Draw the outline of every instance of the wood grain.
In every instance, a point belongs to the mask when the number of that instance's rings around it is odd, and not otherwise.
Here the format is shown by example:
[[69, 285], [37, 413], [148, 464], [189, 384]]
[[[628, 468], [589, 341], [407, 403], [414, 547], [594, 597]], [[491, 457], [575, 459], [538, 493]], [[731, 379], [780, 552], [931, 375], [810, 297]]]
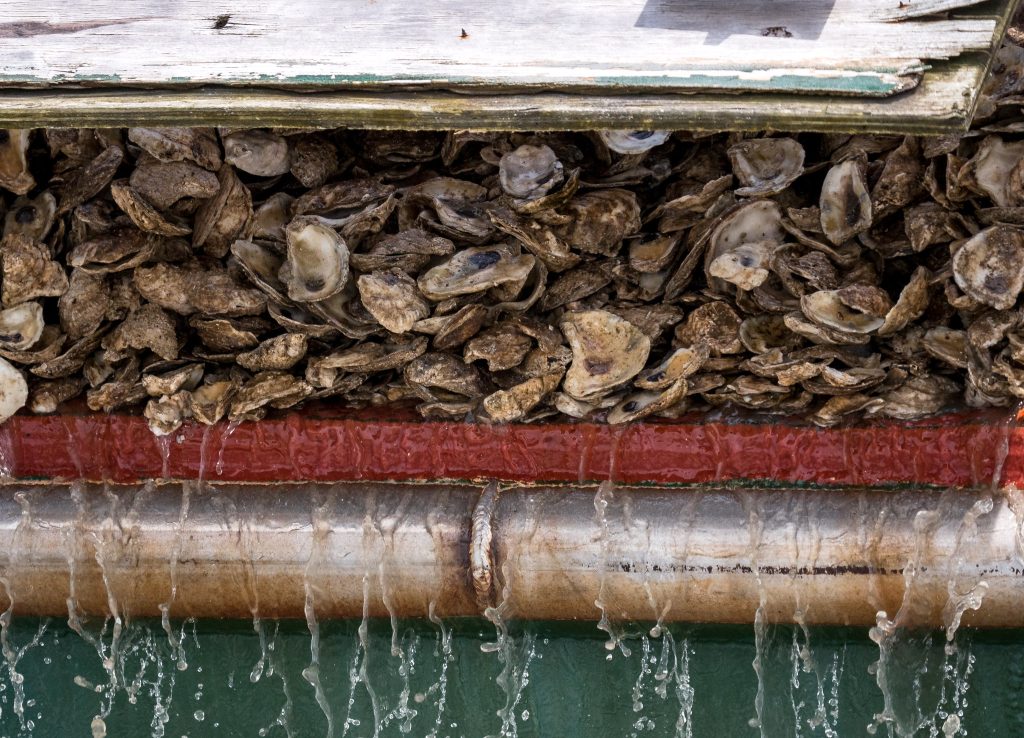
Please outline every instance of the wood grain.
[[[618, 66], [604, 66], [600, 77], [581, 60], [595, 53], [594, 28], [575, 5], [559, 17], [560, 3], [526, 5], [539, 13], [528, 25], [539, 33], [554, 22], [565, 41], [551, 49], [545, 70], [508, 63], [538, 48], [537, 37], [521, 33], [488, 40], [489, 53], [462, 41], [480, 42], [481, 27], [459, 23], [458, 44], [450, 40], [423, 58], [398, 53], [409, 29], [387, 43], [369, 34], [370, 20], [358, 20], [365, 41], [354, 49], [341, 42], [353, 35], [338, 18], [359, 8], [398, 13], [395, 0], [342, 0], [309, 28], [296, 30], [295, 21], [323, 3], [302, 4], [302, 8], [254, 0], [239, 13], [212, 11], [193, 0], [135, 3], [128, 18], [107, 0], [80, 7], [0, 0], [7, 12], [0, 26], [0, 127], [161, 125], [336, 126], [390, 129], [545, 129], [648, 128], [718, 130], [798, 130], [943, 133], [966, 128], [992, 54], [1020, 0], [990, 0], [936, 19], [884, 22], [894, 6], [890, 0], [795, 0], [714, 2], [703, 0], [601, 0], [586, 4], [587, 15], [628, 8], [631, 23], [617, 43], [606, 32], [601, 52]], [[835, 72], [854, 57], [849, 45], [836, 37], [859, 24], [911, 34], [893, 47], [953, 56], [950, 60], [883, 69], [879, 63], [861, 61], [857, 72]], [[782, 29], [793, 36], [751, 36], [751, 29], [780, 19], [767, 10], [808, 16]], [[645, 35], [698, 40], [659, 51], [629, 45]], [[706, 31], [719, 5], [750, 10], [738, 21]], [[440, 0], [431, 6], [435, 34], [450, 27], [452, 18], [440, 19], [441, 9], [470, 5]], [[729, 73], [704, 65], [682, 66], [702, 54], [731, 65]], [[518, 5], [495, 15], [507, 27], [526, 14]], [[828, 74], [805, 75], [814, 59], [836, 64]], [[445, 77], [414, 76], [427, 65], [447, 70]], [[661, 77], [637, 76], [644, 63], [658, 64]], [[412, 8], [402, 16], [419, 29], [424, 22]], [[475, 78], [466, 71], [483, 59], [490, 65]], [[677, 28], [654, 28], [671, 16]], [[298, 74], [322, 66], [330, 74]], [[783, 75], [769, 70], [790, 63]], [[893, 63], [893, 49], [885, 49], [887, 63]], [[387, 45], [383, 58], [370, 58]], [[178, 30], [166, 18], [179, 19]]]
[[[524, 90], [540, 87], [562, 90], [619, 88], [692, 91], [705, 89], [820, 92], [865, 95], [889, 95], [911, 87], [925, 63], [989, 48], [996, 22], [983, 14], [887, 22], [902, 5], [892, 0], [595, 0], [572, 2], [565, 0], [434, 0], [426, 4], [403, 0], [255, 0], [212, 8], [205, 0], [161, 0], [69, 2], [65, 0], [1, 0], [0, 27], [4, 62], [0, 82], [19, 85], [96, 84], [179, 86], [194, 84], [249, 85], [314, 88], [406, 88]], [[969, 6], [978, 0], [919, 1], [909, 5]]]

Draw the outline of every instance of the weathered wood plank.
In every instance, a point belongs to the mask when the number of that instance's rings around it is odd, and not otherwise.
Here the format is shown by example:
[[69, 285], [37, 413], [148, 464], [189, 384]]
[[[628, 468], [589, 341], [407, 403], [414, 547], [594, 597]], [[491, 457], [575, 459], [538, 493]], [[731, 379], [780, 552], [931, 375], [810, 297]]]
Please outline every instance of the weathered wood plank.
[[960, 9], [981, 3], [986, 0], [901, 0], [887, 13], [882, 15], [884, 19], [895, 21], [906, 20]]
[[[401, 0], [307, 0], [298, 3], [258, 0], [213, 9], [205, 0], [138, 0], [129, 4], [107, 0], [68, 4], [65, 0], [0, 0], [0, 40], [4, 58], [0, 83], [26, 86], [76, 84], [175, 86], [200, 84], [276, 86], [312, 89], [397, 88], [518, 91], [540, 88], [568, 91], [608, 89], [682, 91], [719, 90], [887, 95], [912, 87], [925, 63], [989, 48], [997, 21], [986, 14], [889, 22], [898, 0], [594, 0], [573, 3], [566, 0], [435, 0], [426, 4]], [[912, 6], [967, 6], [978, 0], [915, 1]]]
[[[798, 75], [786, 78], [786, 95], [765, 87], [751, 89], [762, 74], [764, 67], [751, 62], [747, 70], [733, 69], [733, 84], [748, 85], [747, 94], [727, 94], [719, 78], [715, 87], [678, 95], [636, 79], [576, 76], [566, 90], [554, 85], [503, 82], [484, 85], [454, 84], [453, 74], [442, 80], [337, 83], [338, 77], [287, 77], [295, 69], [285, 64], [276, 74], [239, 81], [224, 70], [208, 84], [199, 84], [184, 57], [195, 50], [200, 73], [211, 56], [203, 44], [217, 29], [203, 27], [178, 61], [185, 75], [159, 85], [87, 75], [88, 64], [99, 64], [100, 50], [131, 36], [123, 28], [142, 22], [142, 9], [158, 5], [150, 0], [134, 5], [132, 18], [102, 15], [116, 10], [110, 0], [100, 0], [86, 8], [53, 12], [54, 0], [42, 0], [31, 14], [26, 3], [0, 0], [0, 6], [19, 10], [0, 23], [0, 41], [7, 78], [0, 81], [0, 126], [251, 125], [443, 129], [447, 128], [518, 129], [667, 128], [757, 130], [907, 131], [929, 135], [965, 128], [976, 103], [978, 90], [991, 62], [991, 51], [1001, 38], [1019, 0], [989, 0], [956, 12], [972, 23], [989, 23], [988, 44], [980, 51], [962, 53], [950, 61], [933, 62], [910, 79], [911, 91], [888, 97], [822, 96], [796, 83]], [[812, 7], [814, 0], [751, 1], [743, 21], [730, 27], [742, 31], [776, 19], [765, 15], [766, 9]], [[138, 49], [123, 54], [141, 60], [133, 75], [166, 73], [159, 39], [147, 37], [154, 47], [149, 57]], [[665, 4], [710, 12], [711, 0], [649, 0], [641, 13]], [[239, 15], [219, 20], [204, 9], [208, 25], [223, 25], [219, 32], [245, 34]], [[793, 37], [806, 50], [814, 47], [812, 24], [794, 25]], [[870, 5], [877, 19], [898, 0], [859, 3], [860, 12]], [[200, 7], [192, 0], [181, 0], [167, 5], [175, 14]], [[838, 15], [852, 8], [843, 0], [821, 0]], [[621, 44], [609, 46], [621, 68], [627, 48]], [[64, 69], [65, 77], [40, 77], [39, 69]], [[254, 12], [267, 10], [266, 0], [253, 0]], [[287, 53], [306, 48], [302, 34]], [[913, 22], [885, 23], [888, 28], [908, 28]], [[291, 18], [299, 11], [287, 8], [280, 13]], [[908, 77], [897, 77], [902, 89], [908, 86]], [[719, 52], [731, 42], [719, 38]], [[68, 47], [54, 50], [54, 38]], [[346, 0], [345, 8], [365, 0]], [[706, 46], [711, 36], [700, 30]], [[740, 34], [741, 42], [758, 39]], [[614, 0], [595, 0], [595, 7]]]
[[975, 54], [936, 66], [914, 92], [891, 98], [828, 98], [800, 95], [627, 94], [615, 96], [554, 93], [501, 95], [466, 95], [441, 91], [387, 93], [363, 91], [304, 93], [265, 89], [212, 88], [187, 90], [64, 91], [57, 94], [45, 91], [0, 90], [0, 127], [71, 126], [179, 125], [305, 126], [404, 129], [585, 130], [607, 128], [720, 130], [828, 130], [936, 134], [964, 128], [974, 106], [974, 96], [986, 69], [987, 55]]

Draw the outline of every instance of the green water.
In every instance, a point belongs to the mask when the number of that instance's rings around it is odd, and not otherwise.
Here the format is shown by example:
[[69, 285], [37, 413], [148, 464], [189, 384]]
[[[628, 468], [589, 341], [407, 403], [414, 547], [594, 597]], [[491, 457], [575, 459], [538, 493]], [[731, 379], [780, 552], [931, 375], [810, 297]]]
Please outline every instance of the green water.
[[[368, 626], [365, 670], [356, 621], [320, 622], [319, 671], [323, 700], [332, 718], [334, 736], [373, 736], [375, 707], [380, 736], [498, 736], [573, 738], [577, 736], [862, 736], [883, 707], [883, 696], [870, 671], [880, 652], [863, 629], [812, 629], [808, 648], [803, 631], [790, 627], [770, 627], [762, 659], [763, 728], [751, 727], [759, 684], [753, 667], [755, 636], [751, 627], [675, 626], [656, 639], [639, 628], [624, 642], [631, 653], [606, 651], [604, 635], [592, 625], [516, 624], [504, 649], [483, 650], [496, 639], [494, 626], [482, 621], [446, 621], [452, 652], [444, 659], [439, 627], [427, 621], [399, 621], [394, 656], [390, 622], [373, 621]], [[175, 635], [182, 639], [179, 660], [158, 621], [133, 622], [121, 635], [114, 660], [118, 688], [113, 690], [96, 645], [109, 656], [112, 630], [87, 622], [85, 640], [60, 620], [15, 619], [8, 634], [0, 693], [0, 731], [3, 735], [90, 736], [94, 717], [102, 714], [107, 736], [327, 736], [328, 722], [308, 679], [311, 637], [304, 621], [262, 622], [265, 652], [251, 623], [201, 622], [174, 623]], [[1024, 736], [1024, 632], [961, 632], [953, 649], [945, 650], [942, 633], [898, 634], [888, 669], [893, 707], [903, 734], [945, 736], [941, 727], [955, 728], [947, 713], [962, 711], [958, 736]], [[23, 716], [16, 715], [17, 681], [21, 679]], [[879, 736], [900, 734], [890, 723], [877, 728]], [[374, 700], [358, 675], [366, 673]]]

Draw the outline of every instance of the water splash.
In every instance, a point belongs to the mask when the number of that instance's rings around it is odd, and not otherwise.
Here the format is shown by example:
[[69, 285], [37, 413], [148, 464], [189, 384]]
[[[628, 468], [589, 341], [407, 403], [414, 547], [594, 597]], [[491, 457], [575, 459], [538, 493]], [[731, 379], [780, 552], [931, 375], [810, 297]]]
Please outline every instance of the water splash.
[[598, 528], [599, 554], [598, 566], [599, 574], [598, 595], [594, 602], [600, 613], [600, 618], [596, 628], [607, 633], [608, 639], [605, 643], [605, 647], [609, 652], [609, 659], [617, 647], [625, 657], [630, 657], [630, 651], [621, 635], [614, 626], [610, 617], [606, 600], [607, 572], [610, 565], [609, 558], [611, 531], [607, 512], [610, 504], [615, 498], [614, 482], [606, 481], [599, 484], [594, 497], [595, 521]]
[[168, 565], [170, 585], [169, 599], [158, 606], [161, 613], [161, 624], [166, 634], [173, 656], [177, 663], [177, 668], [183, 671], [187, 669], [187, 663], [181, 643], [184, 638], [184, 630], [179, 634], [175, 634], [170, 618], [171, 609], [177, 597], [178, 588], [177, 569], [183, 546], [185, 528], [190, 506], [192, 485], [189, 481], [181, 481], [181, 498], [179, 515], [175, 532], [175, 542]]
[[883, 701], [883, 710], [874, 716], [873, 723], [868, 726], [869, 733], [874, 734], [880, 726], [887, 725], [900, 736], [913, 736], [922, 722], [917, 703], [898, 714], [894, 697], [893, 670], [900, 664], [895, 650], [901, 630], [902, 623], [911, 616], [914, 600], [915, 585], [920, 572], [923, 556], [937, 527], [941, 520], [940, 509], [929, 510], [919, 510], [914, 517], [913, 528], [916, 534], [913, 551], [903, 570], [904, 582], [903, 598], [899, 609], [893, 618], [889, 618], [887, 611], [878, 611], [876, 618], [876, 625], [869, 630], [869, 637], [879, 647], [879, 658], [872, 667]]
[[346, 737], [351, 729], [360, 725], [360, 721], [352, 716], [358, 687], [362, 685], [370, 701], [374, 724], [373, 729], [373, 737], [378, 738], [381, 729], [382, 707], [375, 688], [370, 679], [370, 670], [369, 609], [371, 593], [371, 582], [376, 571], [378, 580], [380, 575], [378, 568], [379, 562], [374, 543], [381, 539], [380, 531], [374, 521], [376, 502], [376, 495], [371, 493], [367, 499], [362, 525], [362, 554], [363, 572], [362, 583], [363, 587], [362, 618], [357, 631], [357, 646], [348, 670], [349, 678], [349, 692], [346, 715], [342, 735]]
[[450, 629], [446, 628], [441, 618], [436, 615], [435, 601], [431, 601], [428, 607], [428, 619], [438, 627], [438, 643], [439, 647], [435, 655], [439, 656], [441, 661], [440, 672], [437, 682], [430, 687], [430, 692], [437, 691], [436, 715], [433, 727], [427, 738], [438, 738], [447, 705], [448, 669], [454, 658], [452, 650], [452, 635]]
[[[495, 627], [497, 641], [480, 644], [481, 651], [496, 653], [502, 668], [494, 681], [505, 695], [505, 703], [496, 713], [501, 720], [499, 738], [515, 738], [518, 734], [518, 718], [516, 710], [529, 680], [529, 666], [536, 653], [536, 636], [528, 631], [521, 634], [519, 646], [510, 632], [508, 618], [512, 609], [513, 595], [511, 588], [512, 574], [518, 567], [519, 548], [512, 548], [501, 565], [498, 591], [500, 597], [496, 605], [485, 608], [484, 615]], [[532, 527], [524, 533], [524, 541], [527, 545], [536, 532], [541, 517], [533, 509], [527, 519], [532, 521]], [[533, 506], [533, 498], [529, 497], [527, 502]]]
[[278, 663], [282, 652], [279, 636], [279, 623], [275, 621], [274, 632], [267, 647], [267, 665], [265, 674], [269, 677], [276, 674], [280, 680], [284, 701], [275, 719], [270, 725], [259, 729], [258, 734], [261, 738], [269, 734], [275, 726], [281, 727], [288, 738], [294, 738], [295, 733], [292, 727], [293, 723], [293, 703], [286, 670], [283, 664]]
[[13, 645], [11, 635], [12, 620], [16, 599], [12, 579], [17, 563], [14, 555], [22, 550], [21, 537], [32, 524], [31, 500], [26, 492], [20, 491], [14, 495], [21, 508], [21, 514], [13, 535], [11, 549], [8, 553], [4, 568], [0, 576], [0, 585], [8, 602], [8, 606], [0, 615], [0, 650], [3, 656], [7, 674], [13, 687], [14, 695], [12, 708], [22, 729], [26, 730], [24, 675], [18, 671], [18, 665], [21, 659], [28, 650], [38, 644], [45, 628], [45, 623], [26, 647], [18, 648]]
[[677, 644], [668, 632], [666, 636], [671, 645], [674, 663], [672, 672], [676, 685], [674, 690], [679, 706], [679, 711], [675, 725], [675, 738], [693, 738], [693, 727], [692, 714], [694, 706], [695, 692], [690, 679], [689, 643], [686, 638]]

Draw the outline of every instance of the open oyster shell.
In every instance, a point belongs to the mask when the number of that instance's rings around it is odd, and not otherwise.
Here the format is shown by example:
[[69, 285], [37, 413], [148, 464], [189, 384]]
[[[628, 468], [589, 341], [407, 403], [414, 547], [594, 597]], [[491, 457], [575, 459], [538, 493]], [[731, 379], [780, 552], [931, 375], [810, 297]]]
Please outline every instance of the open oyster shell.
[[576, 400], [592, 401], [627, 383], [643, 369], [650, 351], [650, 340], [644, 333], [622, 318], [603, 310], [566, 313], [559, 324], [574, 355], [563, 384], [564, 391]]
[[338, 234], [312, 217], [300, 216], [291, 221], [285, 230], [287, 245], [287, 257], [281, 267], [279, 274], [280, 279], [287, 287], [288, 296], [294, 300], [306, 302], [322, 301], [340, 292], [346, 285], [349, 275], [349, 251], [343, 238]]

